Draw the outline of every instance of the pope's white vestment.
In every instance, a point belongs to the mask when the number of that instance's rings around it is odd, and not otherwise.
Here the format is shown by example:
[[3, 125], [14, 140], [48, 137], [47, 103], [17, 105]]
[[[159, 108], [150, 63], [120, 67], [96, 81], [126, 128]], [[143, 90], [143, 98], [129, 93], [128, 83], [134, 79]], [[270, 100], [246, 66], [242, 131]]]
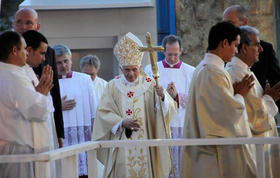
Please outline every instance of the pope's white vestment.
[[[48, 97], [36, 92], [34, 87], [23, 68], [10, 64], [0, 62], [0, 86], [1, 90], [0, 101], [0, 128], [1, 132], [0, 137], [0, 151], [1, 155], [8, 154], [30, 154], [34, 153], [34, 142], [32, 126], [32, 122], [46, 122], [49, 114], [52, 110], [52, 104]], [[19, 177], [24, 178], [34, 178], [34, 170], [33, 163], [14, 163], [12, 164], [0, 164], [0, 177], [11, 178]]]
[[[244, 101], [243, 97], [238, 94], [234, 95], [233, 84], [229, 75], [224, 68], [224, 61], [217, 55], [207, 52], [204, 58], [194, 72], [189, 92], [189, 98], [187, 106], [184, 134], [184, 138], [224, 138], [247, 137], [252, 137], [250, 129]], [[185, 147], [182, 152], [183, 152], [181, 167], [181, 178], [254, 178], [256, 170], [255, 155], [255, 147], [248, 145], [236, 145], [232, 146], [197, 146]]]
[[[93, 140], [134, 140], [167, 138], [170, 133], [169, 126], [170, 121], [176, 109], [176, 104], [170, 96], [166, 92], [164, 102], [162, 102], [156, 93], [154, 80], [144, 74], [142, 74], [133, 82], [128, 82], [122, 74], [108, 83], [98, 107], [93, 132]], [[98, 158], [103, 162], [105, 167], [104, 172], [104, 177], [117, 178], [121, 178], [138, 177], [149, 178], [168, 177], [171, 167], [168, 147], [152, 147], [148, 148], [141, 146], [136, 147], [115, 148], [107, 149], [103, 149], [98, 152]], [[123, 119], [137, 119], [140, 126], [140, 129], [136, 132], [132, 132], [131, 137], [127, 137], [126, 132], [127, 130], [119, 126]]]
[[[64, 75], [59, 81], [61, 97], [67, 96], [66, 100], [74, 99], [76, 103], [75, 107], [71, 110], [63, 111], [64, 128], [64, 132], [65, 136], [64, 145], [67, 146], [73, 145], [85, 142], [91, 140], [92, 130], [97, 105], [98, 99], [95, 92], [93, 88], [93, 84], [91, 78], [86, 74], [78, 72], [74, 72], [70, 71], [71, 75], [67, 74], [68, 78], [64, 78]], [[86, 153], [79, 153], [79, 175], [88, 175], [87, 162], [87, 158]]]
[[[227, 64], [226, 68], [231, 77], [233, 82], [240, 81], [246, 74], [253, 75], [255, 80], [254, 85], [245, 99], [246, 110], [248, 114], [248, 118], [253, 136], [258, 137], [278, 137], [278, 134], [274, 116], [278, 113], [278, 109], [273, 99], [268, 95], [264, 95], [264, 92], [260, 84], [254, 74], [250, 69], [247, 64], [245, 64], [242, 60], [237, 57], [234, 57], [231, 62]], [[279, 171], [280, 159], [280, 152], [279, 145], [277, 144], [270, 145], [266, 144], [265, 147], [265, 156], [266, 178], [275, 178], [280, 177]]]
[[[159, 73], [160, 79], [159, 77], [159, 82], [162, 87], [166, 89], [171, 82], [174, 82], [178, 95], [176, 99], [178, 102], [178, 111], [174, 117], [171, 121], [170, 126], [172, 137], [173, 138], [182, 138], [183, 134], [184, 123], [186, 107], [188, 95], [189, 86], [192, 78], [193, 73], [195, 69], [194, 67], [187, 64], [181, 61], [178, 61], [178, 63], [172, 66], [166, 62], [166, 59], [162, 60], [164, 61], [157, 62]], [[173, 160], [176, 172], [176, 177], [179, 177], [180, 170], [181, 152], [181, 147], [172, 147], [172, 152]], [[147, 65], [149, 66], [146, 66], [144, 71], [150, 76], [152, 77], [153, 73], [152, 72], [151, 65]]]

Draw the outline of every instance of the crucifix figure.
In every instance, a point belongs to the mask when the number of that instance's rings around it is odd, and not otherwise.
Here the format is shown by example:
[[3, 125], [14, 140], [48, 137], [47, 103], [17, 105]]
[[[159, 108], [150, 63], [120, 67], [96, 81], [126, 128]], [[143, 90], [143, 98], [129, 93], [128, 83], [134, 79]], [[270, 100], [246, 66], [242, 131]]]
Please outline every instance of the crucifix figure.
[[[157, 51], [162, 51], [165, 49], [161, 46], [152, 46], [151, 39], [151, 35], [148, 31], [146, 34], [146, 39], [147, 47], [139, 47], [141, 52], [149, 52], [151, 65], [154, 79], [155, 79], [157, 87], [158, 85], [159, 87], [159, 74], [158, 70], [157, 61], [155, 53]], [[169, 146], [169, 154], [171, 162], [171, 170], [173, 177], [174, 178], [176, 177], [175, 172], [172, 155], [171, 154], [171, 150]], [[164, 120], [165, 126], [165, 130], [169, 133], [168, 135], [167, 133], [167, 138], [171, 138], [171, 137], [170, 133], [167, 131], [170, 129], [167, 129], [165, 121]]]
[[140, 47], [140, 51], [145, 52], [149, 52], [151, 65], [152, 66], [153, 76], [156, 82], [156, 85], [159, 86], [159, 74], [157, 65], [157, 61], [155, 53], [157, 51], [162, 51], [165, 49], [161, 46], [152, 46], [151, 39], [151, 35], [148, 31], [146, 34], [146, 37], [147, 47]]

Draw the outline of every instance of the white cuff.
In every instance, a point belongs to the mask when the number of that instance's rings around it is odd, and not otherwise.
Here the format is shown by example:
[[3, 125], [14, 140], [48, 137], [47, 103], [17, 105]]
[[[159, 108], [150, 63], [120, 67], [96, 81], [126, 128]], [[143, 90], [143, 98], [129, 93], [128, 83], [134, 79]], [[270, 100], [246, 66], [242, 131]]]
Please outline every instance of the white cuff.
[[169, 106], [169, 101], [167, 96], [166, 95], [165, 93], [164, 100], [163, 102], [158, 100], [156, 102], [156, 106], [157, 110], [160, 110], [160, 101], [162, 104], [162, 108], [164, 116], [165, 117], [167, 115]]
[[239, 94], [236, 94], [233, 96], [245, 106], [245, 102], [243, 96]]
[[122, 131], [122, 120], [120, 121], [116, 124], [114, 126], [111, 130], [111, 131], [115, 136], [118, 131]]

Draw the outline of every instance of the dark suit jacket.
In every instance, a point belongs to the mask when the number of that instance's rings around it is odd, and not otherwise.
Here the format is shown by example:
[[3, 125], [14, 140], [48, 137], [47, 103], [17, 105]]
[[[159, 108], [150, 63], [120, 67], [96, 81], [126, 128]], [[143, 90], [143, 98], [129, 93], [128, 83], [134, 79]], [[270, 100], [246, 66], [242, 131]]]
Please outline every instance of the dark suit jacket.
[[[263, 53], [262, 51], [259, 56], [259, 61], [252, 66], [251, 70], [253, 71], [262, 87], [265, 88], [266, 80], [269, 82], [271, 87], [275, 85], [276, 83], [280, 81], [280, 71], [279, 62], [275, 55], [275, 52], [273, 48], [272, 44], [269, 43], [261, 40], [260, 43], [263, 49]], [[280, 110], [280, 101], [275, 102]]]
[[33, 69], [38, 76], [41, 77], [42, 70], [44, 66], [48, 64], [52, 67], [53, 71], [53, 82], [54, 86], [51, 90], [51, 93], [55, 110], [54, 114], [54, 118], [55, 122], [56, 130], [58, 138], [64, 138], [64, 128], [62, 112], [61, 98], [60, 94], [60, 90], [59, 86], [57, 70], [54, 51], [51, 47], [48, 47], [46, 54], [46, 60], [41, 64], [38, 67], [34, 68]]

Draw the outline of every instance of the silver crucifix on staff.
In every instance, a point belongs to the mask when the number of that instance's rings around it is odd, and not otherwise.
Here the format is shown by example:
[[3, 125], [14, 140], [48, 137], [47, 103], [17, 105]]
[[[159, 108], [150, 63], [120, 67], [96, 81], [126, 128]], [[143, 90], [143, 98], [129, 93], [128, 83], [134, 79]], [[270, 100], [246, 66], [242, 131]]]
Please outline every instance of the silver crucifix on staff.
[[[151, 65], [152, 67], [153, 76], [156, 82], [156, 85], [159, 86], [159, 74], [158, 69], [156, 56], [155, 52], [158, 51], [164, 51], [164, 48], [161, 46], [152, 46], [151, 39], [151, 35], [148, 31], [146, 34], [146, 40], [147, 46], [145, 47], [139, 47], [141, 52], [149, 52]], [[169, 146], [169, 154], [171, 162], [171, 166], [173, 177], [174, 178], [176, 177], [175, 172], [172, 155], [171, 154], [171, 150]], [[167, 138], [171, 138], [171, 135], [167, 134], [169, 129], [167, 128], [166, 123], [164, 117], [163, 118], [163, 122], [165, 127], [166, 133]]]

